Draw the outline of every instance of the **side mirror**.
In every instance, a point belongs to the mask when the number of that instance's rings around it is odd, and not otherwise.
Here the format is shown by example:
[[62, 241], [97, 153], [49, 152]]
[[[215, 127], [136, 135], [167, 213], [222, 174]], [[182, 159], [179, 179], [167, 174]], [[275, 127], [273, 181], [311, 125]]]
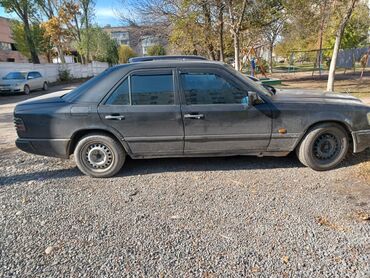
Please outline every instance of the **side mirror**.
[[268, 90], [273, 94], [275, 95], [276, 94], [276, 90], [273, 86], [265, 84], [262, 84], [263, 86], [264, 87]]
[[31, 76], [27, 76], [28, 81], [29, 80], [34, 78]]
[[257, 93], [252, 91], [249, 91], [248, 94], [248, 106], [253, 106], [258, 98]]

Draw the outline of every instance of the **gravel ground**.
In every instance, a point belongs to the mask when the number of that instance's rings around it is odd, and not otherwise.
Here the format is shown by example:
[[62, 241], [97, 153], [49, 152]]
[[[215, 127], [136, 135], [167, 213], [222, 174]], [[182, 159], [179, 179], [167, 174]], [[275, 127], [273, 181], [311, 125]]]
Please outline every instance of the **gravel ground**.
[[62, 276], [79, 277], [120, 277], [124, 276], [155, 277], [251, 277], [370, 277], [370, 222], [366, 219], [370, 210], [370, 185], [355, 176], [356, 164], [370, 159], [370, 152], [350, 158], [341, 168], [327, 172], [316, 172], [301, 166], [294, 155], [283, 158], [264, 158], [244, 157], [181, 159], [128, 160], [118, 177], [107, 179], [93, 179], [81, 174], [72, 160], [61, 160], [30, 155], [17, 151], [2, 154], [2, 169], [0, 175], [0, 277], [58, 277]]

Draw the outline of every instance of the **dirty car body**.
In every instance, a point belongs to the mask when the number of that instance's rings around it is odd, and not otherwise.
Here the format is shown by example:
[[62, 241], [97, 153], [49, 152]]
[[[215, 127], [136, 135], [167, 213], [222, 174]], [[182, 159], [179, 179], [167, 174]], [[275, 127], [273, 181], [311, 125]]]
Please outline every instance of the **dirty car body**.
[[[21, 103], [16, 106], [14, 113], [18, 136], [16, 145], [24, 151], [41, 155], [67, 158], [74, 153], [79, 167], [84, 173], [98, 177], [112, 176], [120, 170], [107, 170], [116, 161], [122, 162], [121, 156], [129, 155], [133, 159], [144, 158], [243, 155], [270, 156], [284, 156], [295, 150], [303, 163], [317, 170], [329, 170], [341, 161], [342, 157], [334, 159], [334, 155], [340, 155], [349, 148], [356, 153], [370, 147], [370, 107], [364, 104], [358, 99], [349, 95], [295, 91], [273, 94], [223, 63], [204, 61], [156, 61], [148, 63], [132, 63], [111, 68], [67, 94], [56, 93]], [[317, 167], [313, 164], [317, 159], [323, 166]]]

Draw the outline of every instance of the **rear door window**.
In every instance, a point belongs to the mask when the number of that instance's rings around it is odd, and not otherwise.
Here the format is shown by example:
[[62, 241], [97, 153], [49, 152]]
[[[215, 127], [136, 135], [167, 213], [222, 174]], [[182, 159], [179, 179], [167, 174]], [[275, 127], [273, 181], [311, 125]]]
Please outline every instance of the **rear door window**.
[[135, 72], [130, 75], [116, 87], [105, 103], [108, 105], [174, 105], [175, 101], [174, 78], [172, 70], [146, 70], [142, 72], [141, 71]]
[[167, 71], [169, 72], [153, 73], [133, 74], [131, 77], [131, 93], [132, 105], [174, 105], [174, 91], [173, 76], [172, 71]]

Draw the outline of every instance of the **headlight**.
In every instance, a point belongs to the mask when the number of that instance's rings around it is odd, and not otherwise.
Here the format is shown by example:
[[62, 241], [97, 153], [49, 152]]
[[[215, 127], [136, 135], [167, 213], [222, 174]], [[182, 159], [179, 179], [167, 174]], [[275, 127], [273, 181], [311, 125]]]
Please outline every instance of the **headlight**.
[[368, 113], [367, 114], [367, 119], [369, 126], [370, 124], [370, 112]]

